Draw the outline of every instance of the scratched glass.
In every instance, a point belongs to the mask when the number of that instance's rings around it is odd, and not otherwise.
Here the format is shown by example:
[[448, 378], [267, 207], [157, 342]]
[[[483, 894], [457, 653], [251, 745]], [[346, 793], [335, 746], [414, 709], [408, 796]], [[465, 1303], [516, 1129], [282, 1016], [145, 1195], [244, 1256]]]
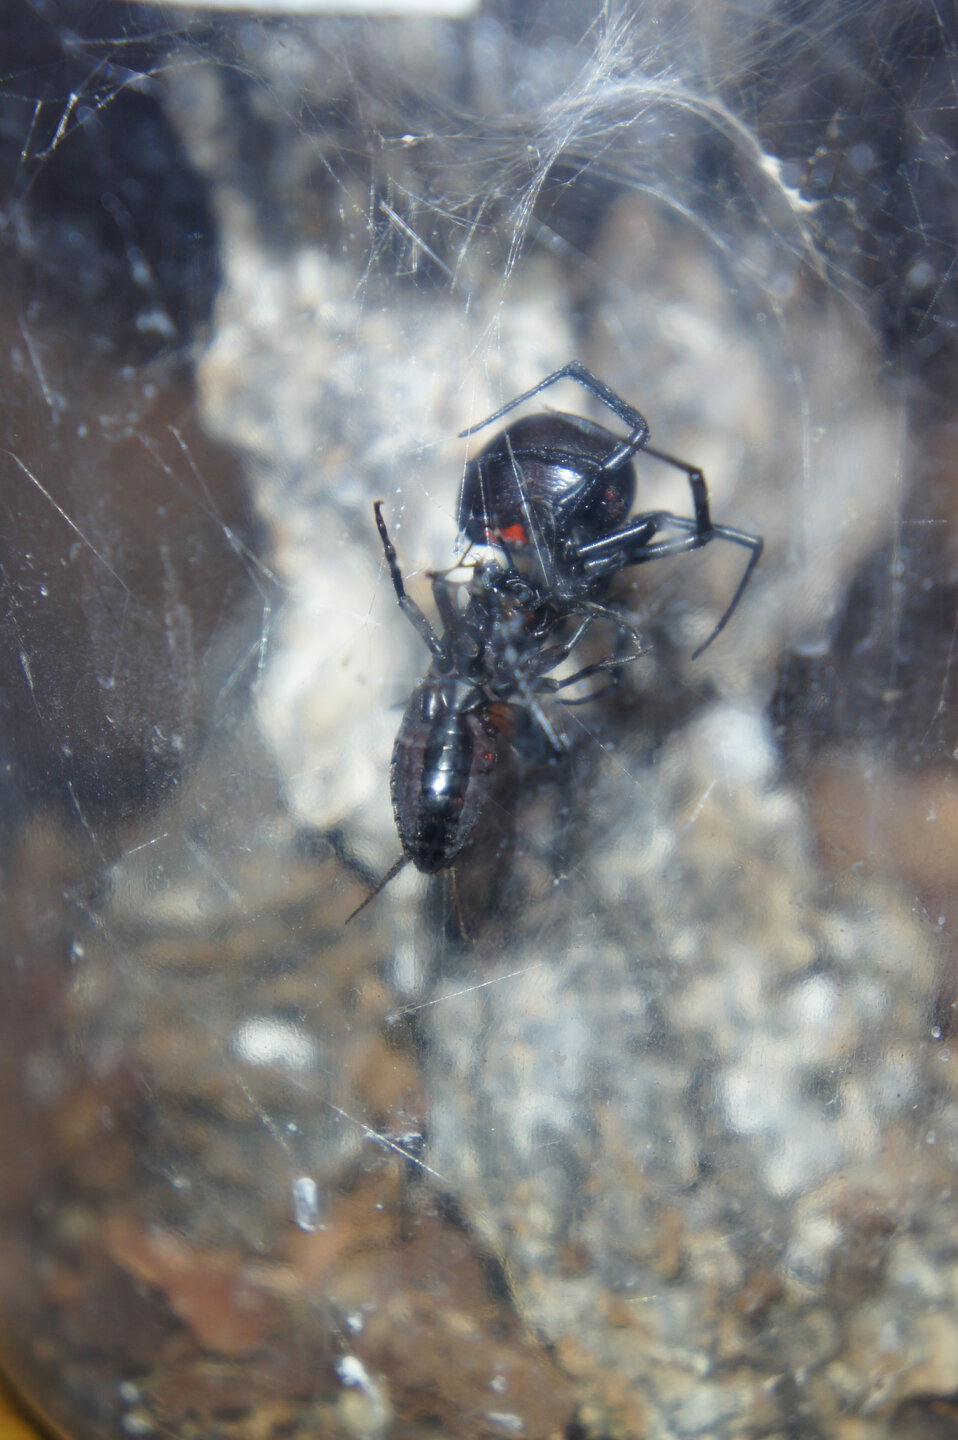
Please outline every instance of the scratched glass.
[[[36, 1414], [70, 1440], [141, 1436], [378, 1440], [744, 1436], [927, 1440], [954, 1423], [958, 1309], [953, 949], [956, 580], [950, 429], [954, 374], [951, 42], [912, 8], [849, 10], [841, 26], [660, 6], [636, 15], [569, 5], [492, 8], [456, 21], [229, 18], [218, 23], [151, 10], [11, 18], [0, 111], [5, 194], [2, 246], [3, 912], [0, 976], [0, 1343], [5, 1371]], [[575, 359], [648, 420], [653, 448], [703, 470], [715, 522], [766, 545], [747, 590], [714, 640], [749, 559], [738, 542], [615, 569], [596, 616], [545, 675], [590, 672], [568, 689], [534, 688], [535, 648], [563, 640], [562, 616], [526, 643], [526, 494], [491, 550], [457, 539], [461, 481], [498, 428], [464, 433]], [[504, 699], [483, 813], [454, 863], [430, 877], [407, 865], [346, 925], [402, 851], [390, 800], [390, 759], [404, 710], [431, 663], [426, 629], [402, 615], [372, 510], [380, 500], [408, 591], [438, 633], [466, 623], [489, 554], [511, 579], [468, 655], [523, 680]], [[501, 421], [556, 408], [548, 434], [630, 434], [630, 420], [569, 379]], [[689, 518], [702, 491], [638, 446], [633, 513]], [[626, 627], [640, 653], [608, 672]]]

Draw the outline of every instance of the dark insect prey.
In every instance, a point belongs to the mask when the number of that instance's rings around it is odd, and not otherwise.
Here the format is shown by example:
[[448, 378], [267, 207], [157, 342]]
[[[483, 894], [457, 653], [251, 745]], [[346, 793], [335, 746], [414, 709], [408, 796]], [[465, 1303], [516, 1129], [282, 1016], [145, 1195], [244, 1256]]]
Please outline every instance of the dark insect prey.
[[[564, 743], [539, 704], [539, 696], [555, 693], [597, 673], [615, 671], [631, 657], [621, 656], [589, 664], [559, 681], [548, 674], [568, 657], [593, 617], [587, 614], [566, 638], [545, 643], [559, 629], [550, 601], [516, 571], [493, 564], [478, 564], [468, 586], [450, 584], [442, 575], [432, 575], [433, 598], [444, 630], [439, 634], [407, 591], [381, 510], [381, 502], [376, 502], [374, 513], [399, 604], [425, 642], [433, 657], [429, 671], [413, 692], [397, 736], [391, 766], [392, 801], [403, 853], [373, 895], [409, 860], [427, 874], [450, 866], [470, 837], [485, 803], [502, 739], [536, 745], [538, 753], [554, 760], [564, 752]], [[632, 634], [629, 624], [616, 615], [616, 622]], [[469, 595], [463, 607], [458, 593], [465, 589]]]
[[[450, 867], [471, 836], [488, 797], [503, 739], [547, 759], [558, 759], [567, 747], [539, 701], [600, 672], [616, 679], [621, 668], [639, 655], [637, 632], [620, 610], [606, 603], [611, 581], [620, 570], [655, 559], [684, 554], [720, 538], [749, 550], [749, 560], [728, 607], [694, 659], [723, 631], [748, 585], [762, 551], [762, 538], [712, 523], [706, 482], [700, 470], [648, 446], [649, 429], [643, 416], [578, 362], [569, 363], [462, 435], [480, 431], [564, 377], [575, 379], [613, 411], [630, 429], [624, 438], [583, 417], [547, 412], [524, 417], [502, 430], [466, 468], [459, 503], [459, 528], [470, 542], [494, 545], [503, 558], [478, 562], [467, 585], [432, 574], [432, 588], [441, 634], [407, 593], [379, 501], [373, 509], [398, 603], [432, 654], [432, 664], [410, 699], [396, 740], [391, 767], [392, 801], [403, 853], [354, 915], [410, 860], [426, 874]], [[657, 510], [628, 517], [637, 489], [632, 457], [639, 451], [686, 474], [692, 494], [692, 517]], [[637, 642], [627, 654], [622, 649], [559, 680], [549, 673], [568, 658], [597, 618], [610, 623], [620, 638]]]

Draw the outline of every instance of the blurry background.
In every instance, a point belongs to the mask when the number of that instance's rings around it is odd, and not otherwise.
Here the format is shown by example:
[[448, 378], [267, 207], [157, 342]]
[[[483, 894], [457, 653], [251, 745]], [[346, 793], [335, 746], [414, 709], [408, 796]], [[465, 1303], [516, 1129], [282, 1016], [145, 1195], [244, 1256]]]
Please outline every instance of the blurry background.
[[[957, 1114], [954, 1096], [956, 727], [954, 23], [931, 4], [484, 4], [465, 19], [290, 17], [117, 4], [7, 4], [0, 19], [0, 346], [4, 965], [0, 1302], [7, 1369], [41, 1412], [70, 1434], [500, 1436], [944, 1437], [958, 1432]], [[570, 761], [550, 772], [510, 760], [454, 886], [406, 871], [346, 930], [342, 921], [398, 852], [387, 787], [392, 737], [427, 656], [395, 604], [370, 509], [381, 498], [412, 593], [428, 604], [427, 572], [452, 563], [464, 428], [575, 356], [648, 416], [654, 444], [705, 469], [717, 519], [766, 536], [763, 565], [727, 632], [692, 664], [741, 573], [732, 546], [623, 574], [618, 591], [648, 646], [616, 695], [565, 713]], [[682, 481], [640, 464], [640, 507], [688, 510]], [[584, 414], [588, 396], [570, 386], [545, 401]]]

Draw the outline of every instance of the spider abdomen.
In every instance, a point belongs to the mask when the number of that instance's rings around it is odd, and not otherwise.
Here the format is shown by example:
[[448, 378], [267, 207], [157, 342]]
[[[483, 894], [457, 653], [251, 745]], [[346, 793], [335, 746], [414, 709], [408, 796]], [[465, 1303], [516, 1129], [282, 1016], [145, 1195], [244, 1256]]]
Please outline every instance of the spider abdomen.
[[583, 543], [607, 534], [622, 524], [634, 503], [636, 484], [635, 471], [630, 455], [606, 471], [602, 467], [621, 445], [609, 430], [583, 417], [549, 412], [522, 418], [502, 431], [466, 466], [460, 491], [459, 524], [462, 534], [475, 543], [501, 538], [519, 547], [535, 543], [535, 530], [541, 530], [549, 540], [559, 531], [564, 541], [575, 540]]

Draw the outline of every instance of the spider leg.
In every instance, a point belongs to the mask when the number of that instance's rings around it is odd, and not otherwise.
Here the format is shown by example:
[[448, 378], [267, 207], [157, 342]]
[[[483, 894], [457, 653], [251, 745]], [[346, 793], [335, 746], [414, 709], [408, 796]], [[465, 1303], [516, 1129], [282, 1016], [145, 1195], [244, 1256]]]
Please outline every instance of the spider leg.
[[[752, 551], [757, 558], [749, 562], [752, 569], [764, 546], [761, 538], [730, 527], [711, 525], [706, 532], [700, 531], [695, 520], [667, 512], [651, 512], [639, 516], [634, 524], [580, 547], [576, 553], [577, 560], [584, 564], [586, 574], [592, 577], [610, 576], [622, 569], [656, 559], [690, 552], [719, 539], [738, 544]], [[668, 526], [691, 532], [681, 539], [652, 541], [652, 537]]]
[[666, 512], [648, 512], [636, 516], [626, 525], [619, 529], [578, 547], [570, 547], [570, 554], [575, 564], [584, 566], [586, 573], [597, 578], [613, 574], [618, 570], [639, 561], [630, 557], [642, 555], [650, 546], [652, 539], [666, 521]]
[[[616, 610], [591, 601], [581, 601], [575, 612], [583, 617], [567, 640], [541, 651], [529, 669], [530, 676], [537, 680], [537, 688], [542, 678], [571, 654], [595, 619], [600, 618], [611, 622], [617, 630], [629, 636], [641, 648], [641, 637], [635, 627]], [[549, 693], [572, 684], [597, 670], [612, 670], [644, 653], [640, 648], [634, 654], [619, 658], [610, 657], [605, 661], [586, 667], [571, 678], [560, 682], [546, 681], [542, 688]]]
[[586, 615], [579, 622], [572, 633], [566, 640], [550, 646], [540, 651], [528, 669], [529, 677], [535, 679], [546, 673], [567, 658], [585, 634], [593, 622], [594, 616]]
[[637, 643], [641, 643], [641, 637], [639, 632], [633, 624], [624, 617], [619, 610], [591, 601], [581, 601], [581, 608], [598, 617], [607, 619], [619, 630], [626, 633]]
[[[664, 512], [653, 512], [639, 517], [633, 525], [581, 548], [578, 553], [579, 561], [584, 561], [587, 574], [598, 576], [611, 575], [620, 569], [657, 559], [683, 554], [702, 547], [717, 539], [736, 544], [750, 551], [749, 560], [728, 606], [706, 641], [693, 652], [692, 659], [698, 658], [725, 628], [738, 605], [751, 579], [765, 546], [762, 538], [730, 527], [712, 525], [704, 532], [699, 528], [697, 520]], [[649, 543], [652, 536], [668, 525], [690, 532], [684, 538]]]
[[566, 641], [552, 646], [540, 653], [530, 668], [530, 677], [534, 682], [531, 690], [536, 694], [554, 694], [596, 674], [605, 673], [613, 677], [608, 687], [581, 699], [559, 702], [569, 706], [590, 703], [617, 684], [619, 668], [639, 658], [643, 652], [639, 648], [629, 655], [610, 656], [582, 667], [572, 675], [561, 679], [550, 678], [546, 673], [568, 657], [597, 617], [607, 618], [630, 634], [637, 643], [639, 637], [632, 627], [615, 612], [604, 607], [592, 605]]
[[577, 627], [566, 643], [553, 646], [530, 659], [528, 663], [515, 671], [510, 689], [518, 696], [520, 706], [532, 720], [546, 743], [552, 759], [559, 759], [568, 750], [568, 742], [555, 728], [539, 703], [537, 695], [552, 688], [547, 685], [543, 687], [541, 671], [561, 662], [566, 656], [591, 623], [591, 617], [586, 617]]
[[[625, 568], [655, 559], [688, 552], [709, 543], [717, 532], [713, 526], [704, 532], [700, 531], [695, 520], [667, 512], [644, 512], [625, 527], [579, 547], [576, 557], [588, 576], [597, 578], [610, 576]], [[680, 539], [654, 541], [653, 537], [668, 525], [689, 533]]]
[[[571, 708], [591, 704], [598, 700], [602, 699], [617, 689], [619, 681], [617, 670], [612, 673], [612, 678], [605, 686], [585, 696], [572, 699], [559, 699], [556, 703], [560, 704], [567, 708]], [[627, 663], [631, 659], [638, 658], [638, 656], [625, 657], [621, 663]]]
[[406, 591], [396, 552], [388, 533], [386, 525], [381, 513], [382, 502], [378, 501], [374, 503], [374, 513], [394, 588], [400, 608], [413, 625], [436, 660], [442, 660], [445, 655], [445, 647], [424, 613]]
[[692, 660], [697, 659], [712, 643], [726, 626], [739, 603], [749, 583], [763, 551], [764, 543], [763, 538], [727, 527], [713, 527], [712, 536], [738, 544], [751, 551], [748, 562], [730, 602], [714, 629], [705, 641], [691, 655]]
[[644, 453], [661, 462], [684, 473], [687, 477], [691, 489], [696, 530], [703, 535], [712, 529], [709, 498], [707, 486], [703, 473], [700, 469], [672, 456], [646, 446]]
[[460, 432], [459, 438], [465, 438], [489, 426], [525, 402], [533, 398], [564, 378], [573, 379], [591, 393], [629, 426], [630, 434], [618, 444], [610, 456], [603, 462], [602, 470], [612, 470], [645, 446], [649, 436], [649, 427], [643, 415], [578, 361], [571, 361], [546, 377], [535, 386], [510, 401], [480, 422]]
[[[546, 676], [540, 677], [535, 688], [542, 693], [552, 694], [578, 683], [593, 675], [601, 673], [616, 675], [620, 667], [633, 662], [640, 658], [644, 652], [636, 651], [630, 654], [618, 657], [611, 656], [583, 667], [573, 675], [559, 680], [552, 679]], [[578, 700], [560, 702], [568, 705], [574, 705], [591, 702], [607, 691], [603, 690]]]

